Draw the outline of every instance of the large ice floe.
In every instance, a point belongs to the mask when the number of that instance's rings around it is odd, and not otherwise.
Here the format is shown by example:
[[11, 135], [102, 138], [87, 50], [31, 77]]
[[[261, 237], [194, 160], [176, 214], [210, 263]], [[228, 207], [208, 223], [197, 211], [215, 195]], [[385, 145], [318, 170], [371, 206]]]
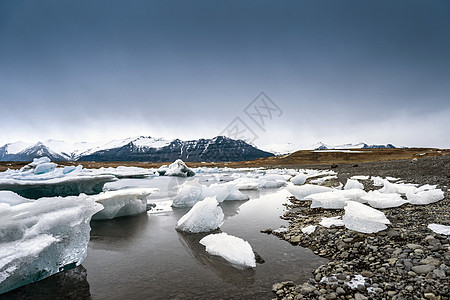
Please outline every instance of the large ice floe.
[[109, 219], [125, 216], [130, 216], [145, 212], [149, 209], [147, 202], [147, 197], [152, 193], [159, 190], [156, 188], [134, 188], [130, 189], [126, 189], [114, 191], [108, 191], [95, 195], [91, 196], [96, 202], [102, 204], [104, 208], [95, 214], [92, 219], [96, 220]]
[[342, 219], [344, 224], [346, 228], [356, 231], [364, 233], [374, 233], [383, 230], [387, 228], [386, 224], [390, 224], [390, 221], [386, 217], [383, 212], [377, 210], [361, 203], [353, 201], [347, 201], [345, 208], [345, 214]]
[[256, 267], [256, 262], [255, 255], [250, 244], [242, 239], [225, 233], [219, 233], [217, 234], [211, 234], [201, 239], [199, 243], [206, 247], [206, 251], [211, 254], [220, 256], [229, 262], [234, 266], [239, 267]]
[[36, 159], [31, 163], [19, 170], [10, 170], [0, 173], [0, 190], [10, 190], [24, 197], [32, 199], [37, 199], [43, 197], [66, 196], [78, 195], [82, 193], [89, 194], [96, 194], [102, 191], [103, 185], [108, 182], [116, 180], [115, 176], [109, 175], [87, 175], [83, 171], [81, 166], [68, 166], [59, 168], [46, 157]]
[[214, 197], [209, 197], [197, 203], [190, 209], [188, 213], [181, 217], [177, 223], [176, 228], [177, 230], [194, 233], [207, 232], [215, 230], [219, 228], [223, 224], [224, 214], [218, 203]]
[[1, 192], [0, 198], [0, 294], [26, 284], [40, 280], [58, 272], [80, 265], [85, 258], [89, 239], [90, 226], [89, 225], [92, 216], [103, 207], [92, 198], [85, 195], [66, 197], [41, 198], [37, 200], [28, 200], [8, 192]]
[[164, 165], [162, 166], [158, 169], [158, 173], [163, 176], [173, 176], [186, 177], [190, 177], [195, 175], [195, 173], [192, 169], [188, 168], [184, 162], [180, 159], [177, 159], [176, 161], [168, 166]]

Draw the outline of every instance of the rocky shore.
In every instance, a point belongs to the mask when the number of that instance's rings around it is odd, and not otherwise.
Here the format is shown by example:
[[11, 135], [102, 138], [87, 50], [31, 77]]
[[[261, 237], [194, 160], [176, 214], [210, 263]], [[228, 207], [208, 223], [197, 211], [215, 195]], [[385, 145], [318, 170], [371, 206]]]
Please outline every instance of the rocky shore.
[[[407, 182], [421, 184], [437, 184], [445, 193], [445, 199], [435, 203], [426, 205], [415, 205], [407, 204], [400, 207], [381, 210], [391, 222], [386, 230], [373, 234], [358, 233], [343, 227], [334, 227], [326, 228], [318, 224], [322, 218], [343, 215], [343, 210], [326, 210], [319, 208], [310, 209], [310, 201], [300, 201], [291, 196], [287, 205], [288, 210], [281, 218], [289, 220], [290, 225], [286, 230], [274, 231], [267, 229], [262, 231], [273, 234], [293, 244], [308, 248], [318, 255], [330, 259], [329, 263], [316, 269], [307, 283], [287, 281], [274, 284], [273, 291], [278, 299], [450, 299], [450, 236], [435, 233], [427, 228], [428, 224], [434, 223], [450, 225], [450, 195], [448, 191], [450, 184], [450, 157], [444, 156], [414, 160], [337, 166], [334, 170], [338, 171], [338, 180], [345, 183], [346, 178], [356, 175], [387, 176], [398, 177]], [[318, 225], [314, 232], [309, 235], [300, 230], [308, 225]], [[379, 188], [373, 186], [371, 180], [362, 180], [366, 191]]]

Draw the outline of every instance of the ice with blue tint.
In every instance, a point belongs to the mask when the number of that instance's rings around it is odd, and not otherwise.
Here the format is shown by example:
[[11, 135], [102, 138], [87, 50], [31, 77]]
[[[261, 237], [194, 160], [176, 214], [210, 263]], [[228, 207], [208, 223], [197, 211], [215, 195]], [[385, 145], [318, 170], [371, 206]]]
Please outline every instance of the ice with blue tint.
[[102, 206], [86, 195], [67, 197], [42, 198], [37, 200], [25, 200], [16, 195], [3, 192], [0, 196], [0, 286], [0, 294], [26, 284], [40, 280], [61, 271], [80, 265], [86, 256], [90, 230], [89, 222], [94, 214], [102, 209]]

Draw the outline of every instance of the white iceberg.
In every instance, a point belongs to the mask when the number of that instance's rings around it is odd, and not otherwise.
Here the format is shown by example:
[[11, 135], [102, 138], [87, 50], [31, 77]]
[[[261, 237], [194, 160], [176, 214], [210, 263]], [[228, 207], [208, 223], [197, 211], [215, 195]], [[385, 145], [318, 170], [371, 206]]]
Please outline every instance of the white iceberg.
[[215, 198], [209, 197], [195, 204], [190, 210], [190, 211], [180, 218], [176, 225], [176, 229], [182, 231], [194, 233], [207, 232], [215, 230], [223, 224], [224, 214], [222, 210], [218, 205], [218, 203]]
[[172, 206], [175, 207], [192, 207], [196, 203], [208, 197], [215, 197], [218, 202], [237, 200], [248, 200], [249, 198], [245, 193], [240, 192], [233, 182], [231, 182], [224, 184], [218, 184], [216, 183], [209, 186], [202, 185], [197, 178], [186, 182], [179, 187], [177, 194], [174, 198]]
[[307, 226], [301, 229], [302, 232], [309, 235], [314, 232], [317, 226], [313, 225], [308, 225], [310, 226]]
[[217, 234], [211, 234], [201, 239], [199, 243], [206, 247], [206, 251], [210, 254], [220, 256], [235, 266], [252, 267], [252, 268], [256, 267], [256, 261], [254, 253], [250, 244], [246, 241], [237, 237], [229, 235], [225, 233], [219, 233]]
[[295, 185], [303, 185], [306, 181], [307, 177], [308, 178], [306, 174], [301, 173], [297, 175], [293, 177], [292, 177], [290, 181]]
[[356, 175], [351, 177], [350, 178], [350, 179], [359, 180], [369, 180], [370, 176], [366, 175], [368, 176], [362, 175]]
[[335, 216], [337, 217], [322, 217], [322, 220], [318, 223], [321, 225], [327, 228], [329, 228], [332, 226], [341, 227], [339, 226], [344, 226], [344, 223], [340, 216]]
[[160, 175], [169, 176], [190, 177], [195, 175], [195, 173], [192, 169], [188, 168], [184, 162], [180, 159], [177, 159], [176, 161], [168, 166], [163, 166], [158, 169], [158, 172]]
[[450, 235], [450, 226], [448, 226], [440, 224], [436, 224], [432, 223], [434, 224], [429, 224], [428, 227], [431, 230], [436, 233], [446, 235]]
[[332, 191], [332, 189], [328, 187], [321, 186], [309, 184], [304, 184], [306, 185], [298, 186], [288, 186], [287, 189], [295, 198], [299, 200], [303, 200], [308, 196], [313, 194]]
[[152, 193], [159, 190], [155, 188], [135, 188], [131, 189], [127, 189], [115, 191], [107, 191], [91, 197], [97, 202], [102, 204], [104, 208], [93, 216], [92, 219], [97, 220], [111, 219], [119, 217], [135, 215], [141, 213], [146, 212], [148, 208], [147, 203], [147, 197]]
[[90, 229], [89, 223], [93, 214], [101, 210], [102, 206], [86, 195], [75, 196], [63, 198], [59, 197], [38, 199], [15, 205], [6, 204], [16, 201], [9, 199], [4, 192], [0, 197], [0, 250], [0, 294], [26, 284], [40, 280], [61, 271], [80, 265], [86, 256]]
[[408, 201], [403, 199], [400, 195], [401, 194], [393, 193], [381, 193], [377, 190], [373, 191], [369, 191], [367, 195], [363, 196], [362, 199], [366, 200], [369, 205], [375, 208], [381, 209], [388, 208], [397, 207], [402, 205], [406, 203], [408, 203]]
[[258, 179], [252, 178], [238, 178], [231, 182], [240, 190], [257, 190], [259, 186], [259, 182]]
[[362, 190], [364, 189], [364, 185], [357, 180], [355, 179], [348, 179], [344, 187], [344, 190], [356, 189], [360, 189]]
[[343, 217], [343, 221], [346, 228], [356, 231], [364, 233], [374, 233], [383, 230], [387, 228], [386, 224], [390, 224], [390, 221], [386, 217], [383, 212], [377, 210], [361, 203], [352, 201], [347, 201], [345, 208], [345, 214]]

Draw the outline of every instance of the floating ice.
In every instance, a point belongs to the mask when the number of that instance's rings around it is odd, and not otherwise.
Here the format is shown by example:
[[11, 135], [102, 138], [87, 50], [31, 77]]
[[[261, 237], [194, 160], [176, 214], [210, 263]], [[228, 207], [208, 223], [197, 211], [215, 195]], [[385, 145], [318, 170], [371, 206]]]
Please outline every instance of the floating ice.
[[229, 235], [225, 233], [219, 233], [217, 234], [211, 234], [201, 239], [199, 243], [206, 247], [206, 251], [210, 254], [220, 256], [235, 266], [256, 267], [256, 262], [254, 253], [250, 244], [242, 239], [234, 236]]
[[292, 178], [291, 179], [290, 181], [295, 185], [301, 185], [305, 183], [307, 178], [308, 178], [306, 174], [301, 173], [297, 175]]
[[3, 192], [0, 197], [0, 250], [0, 294], [26, 284], [40, 280], [61, 271], [80, 265], [86, 256], [87, 247], [90, 229], [89, 223], [92, 215], [101, 210], [102, 206], [89, 197], [84, 195], [63, 198], [59, 197], [51, 198], [43, 198], [11, 206], [12, 201]]
[[257, 190], [259, 186], [259, 182], [258, 179], [250, 178], [239, 178], [231, 182], [240, 190]]
[[450, 226], [448, 226], [440, 224], [429, 224], [428, 227], [431, 230], [436, 233], [446, 235], [450, 235]]
[[307, 196], [304, 200], [312, 200], [311, 208], [318, 208], [320, 207], [326, 209], [341, 209], [345, 206], [347, 201], [354, 201], [362, 203], [367, 202], [361, 198], [367, 194], [365, 191], [358, 189], [351, 189], [349, 190], [333, 190], [329, 192], [318, 193]]
[[416, 193], [414, 192], [410, 192], [406, 193], [406, 196], [408, 200], [411, 204], [422, 205], [433, 203], [441, 200], [444, 199], [444, 193], [442, 190], [438, 189], [434, 189], [432, 190], [426, 190], [420, 191]]
[[0, 179], [0, 190], [10, 190], [24, 197], [34, 199], [44, 197], [65, 196], [78, 195], [82, 193], [89, 194], [96, 194], [101, 192], [104, 184], [110, 182], [117, 180], [114, 176], [110, 175], [88, 176], [83, 176], [68, 176], [44, 180], [27, 180], [5, 179]]
[[344, 226], [344, 223], [340, 216], [335, 216], [337, 217], [322, 217], [322, 220], [318, 223], [321, 225], [327, 228], [329, 228], [333, 225], [337, 227]]
[[304, 200], [304, 198], [310, 195], [317, 193], [327, 192], [332, 191], [332, 189], [328, 187], [321, 186], [309, 184], [304, 184], [306, 185], [298, 186], [288, 186], [287, 189], [292, 195], [294, 195], [296, 199], [300, 200]]
[[284, 227], [281, 227], [272, 231], [275, 233], [284, 233], [289, 231], [289, 229]]
[[353, 179], [348, 179], [344, 187], [345, 190], [355, 189], [359, 189], [363, 190], [364, 189], [364, 185], [357, 180]]
[[152, 193], [158, 190], [154, 188], [135, 188], [131, 189], [127, 189], [115, 191], [108, 191], [92, 196], [96, 201], [104, 206], [103, 210], [96, 213], [92, 218], [93, 220], [111, 219], [124, 216], [129, 216], [139, 214], [147, 211], [147, 197]]
[[225, 201], [238, 200], [247, 200], [250, 198], [248, 196], [238, 190], [238, 188], [231, 182], [224, 184], [212, 184], [208, 187], [204, 185], [200, 184], [199, 179], [194, 179], [184, 183], [179, 187], [177, 195], [174, 198], [172, 206], [175, 207], [191, 207], [196, 203], [208, 197], [215, 197], [218, 203]]
[[356, 231], [366, 233], [374, 233], [383, 230], [387, 228], [386, 224], [390, 224], [390, 222], [382, 212], [358, 202], [348, 201], [345, 207], [345, 214], [343, 217], [343, 221], [346, 228]]
[[161, 175], [168, 176], [190, 177], [195, 175], [195, 172], [186, 166], [186, 165], [181, 159], [177, 159], [176, 161], [168, 166], [162, 166], [158, 169], [158, 173]]
[[37, 165], [34, 170], [33, 172], [37, 175], [51, 172], [56, 169], [57, 164], [50, 162], [45, 162], [47, 163], [42, 163]]
[[177, 230], [189, 232], [193, 233], [206, 232], [212, 231], [216, 229], [221, 226], [223, 222], [224, 216], [222, 209], [218, 205], [218, 203], [215, 198], [209, 197], [195, 204], [188, 213], [181, 217], [177, 223], [176, 228]]
[[369, 191], [367, 195], [363, 196], [362, 199], [366, 200], [370, 206], [380, 209], [387, 208], [397, 207], [402, 205], [406, 203], [408, 203], [408, 201], [403, 199], [400, 195], [401, 194], [393, 193], [381, 193], [377, 190], [373, 191]]
[[310, 234], [314, 232], [317, 226], [313, 225], [310, 225], [301, 229], [302, 232], [309, 235]]

